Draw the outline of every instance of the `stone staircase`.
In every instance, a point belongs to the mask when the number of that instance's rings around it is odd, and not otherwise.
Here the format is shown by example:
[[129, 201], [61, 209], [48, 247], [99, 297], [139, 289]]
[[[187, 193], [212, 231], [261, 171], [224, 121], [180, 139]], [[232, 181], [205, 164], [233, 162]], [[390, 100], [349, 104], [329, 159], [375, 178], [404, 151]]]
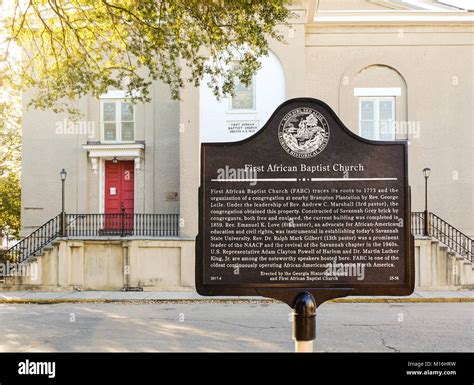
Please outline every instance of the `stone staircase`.
[[[424, 236], [424, 220], [423, 213], [412, 213], [412, 232], [415, 236], [415, 285], [417, 289], [428, 290], [474, 289], [473, 240], [460, 232], [437, 216], [430, 213], [429, 230], [430, 236]], [[2, 255], [4, 261], [8, 260], [36, 266], [33, 275], [25, 275], [0, 277], [0, 290], [64, 290], [72, 284], [76, 284], [76, 280], [69, 279], [79, 271], [83, 271], [84, 267], [78, 259], [67, 251], [66, 242], [59, 239], [60, 217], [56, 216]], [[194, 260], [193, 254], [189, 257]]]
[[417, 237], [415, 240], [415, 287], [421, 289], [439, 290], [460, 289], [474, 289], [474, 266], [472, 262], [464, 257], [453, 251], [438, 240], [428, 237]]
[[[447, 290], [474, 289], [474, 265], [467, 259], [452, 251], [440, 241], [427, 237], [416, 237], [415, 242], [415, 281], [416, 289], [423, 290]], [[36, 269], [37, 277], [27, 276], [5, 277], [3, 283], [0, 282], [0, 290], [4, 291], [11, 290], [43, 290], [48, 291], [74, 289], [70, 282], [60, 278], [72, 273], [64, 263], [64, 259], [59, 257], [67, 251], [66, 242], [57, 239], [43, 248], [34, 256], [29, 257], [26, 262], [33, 263], [37, 266]], [[75, 264], [71, 259], [69, 263]], [[75, 267], [71, 265], [69, 269]]]
[[46, 245], [22, 262], [23, 266], [27, 266], [25, 270], [26, 274], [22, 274], [11, 276], [2, 277], [2, 281], [0, 281], [0, 291], [7, 291], [36, 290], [43, 290], [47, 291], [61, 289], [50, 284], [57, 280], [57, 277], [54, 277], [57, 266], [50, 266], [56, 262], [59, 249], [60, 242], [56, 241], [52, 241]]

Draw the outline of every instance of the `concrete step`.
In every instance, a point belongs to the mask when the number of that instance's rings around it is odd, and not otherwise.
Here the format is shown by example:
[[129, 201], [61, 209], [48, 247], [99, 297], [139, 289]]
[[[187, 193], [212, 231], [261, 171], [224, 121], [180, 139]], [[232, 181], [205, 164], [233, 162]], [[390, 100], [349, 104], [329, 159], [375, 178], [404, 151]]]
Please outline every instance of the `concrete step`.
[[473, 265], [471, 261], [464, 259], [462, 262], [462, 274], [462, 284], [467, 285], [472, 284], [474, 281], [474, 274], [472, 269]]
[[41, 255], [35, 255], [37, 254], [33, 255], [32, 255], [29, 257], [23, 262], [28, 263], [36, 262], [38, 258]]
[[53, 242], [45, 246], [40, 250], [33, 254], [24, 261], [28, 263], [31, 262], [36, 262], [38, 257], [42, 257], [48, 252], [54, 250], [57, 245], [59, 245], [59, 242]]
[[434, 239], [418, 240], [415, 250], [416, 278], [416, 285], [421, 288], [438, 287], [469, 287], [474, 286], [474, 264], [469, 260], [453, 251], [446, 245]]

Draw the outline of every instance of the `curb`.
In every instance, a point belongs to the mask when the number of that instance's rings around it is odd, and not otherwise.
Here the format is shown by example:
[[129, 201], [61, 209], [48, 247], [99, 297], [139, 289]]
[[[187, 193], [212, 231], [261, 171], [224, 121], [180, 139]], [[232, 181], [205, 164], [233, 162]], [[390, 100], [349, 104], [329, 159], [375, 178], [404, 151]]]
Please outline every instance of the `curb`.
[[[205, 298], [201, 299], [49, 299], [4, 299], [0, 300], [0, 304], [49, 304], [72, 303], [111, 303], [134, 304], [144, 304], [177, 303], [183, 304], [200, 303], [252, 303], [256, 304], [261, 303], [280, 303], [280, 301], [266, 298], [262, 299], [232, 299], [228, 298], [220, 299], [210, 299]], [[340, 298], [327, 301], [327, 303], [449, 303], [474, 302], [474, 298], [346, 298], [348, 299]]]
[[157, 304], [164, 303], [162, 304], [171, 303], [183, 304], [202, 303], [279, 303], [279, 301], [271, 299], [230, 299], [224, 298], [226, 299], [53, 299], [49, 300], [45, 299], [22, 299], [0, 300], [0, 304], [49, 304], [72, 303], [95, 303], [142, 304]]
[[351, 298], [345, 299], [341, 298], [328, 301], [334, 303], [447, 303], [470, 302], [474, 302], [474, 298], [405, 298], [407, 299], [401, 298]]

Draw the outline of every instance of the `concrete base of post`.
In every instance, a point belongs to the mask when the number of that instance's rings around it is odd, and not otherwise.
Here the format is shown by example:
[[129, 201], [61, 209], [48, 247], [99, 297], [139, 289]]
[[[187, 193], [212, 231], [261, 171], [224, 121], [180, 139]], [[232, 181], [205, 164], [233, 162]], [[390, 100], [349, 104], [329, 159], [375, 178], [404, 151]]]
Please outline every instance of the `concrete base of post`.
[[308, 353], [313, 352], [313, 341], [295, 341], [295, 352], [299, 352], [303, 353], [307, 352]]
[[312, 294], [308, 292], [302, 292], [297, 295], [293, 304], [293, 338], [295, 341], [295, 352], [313, 352], [313, 341], [316, 336], [316, 302]]

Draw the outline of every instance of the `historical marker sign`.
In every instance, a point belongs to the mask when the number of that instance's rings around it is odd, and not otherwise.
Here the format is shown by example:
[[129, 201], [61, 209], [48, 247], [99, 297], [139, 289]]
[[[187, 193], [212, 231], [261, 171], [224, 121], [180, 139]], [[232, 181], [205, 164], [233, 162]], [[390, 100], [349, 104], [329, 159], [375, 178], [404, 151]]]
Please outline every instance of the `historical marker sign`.
[[203, 143], [201, 149], [201, 182], [199, 196], [199, 232], [196, 243], [196, 285], [199, 293], [205, 295], [260, 295], [283, 299], [303, 290], [313, 293], [319, 301], [343, 295], [409, 295], [414, 289], [413, 242], [410, 230], [410, 210], [407, 157], [407, 143], [403, 141], [384, 142], [367, 140], [357, 136], [344, 126], [337, 116], [325, 103], [315, 99], [301, 98], [287, 101], [280, 106], [261, 130], [248, 139], [233, 143]]

